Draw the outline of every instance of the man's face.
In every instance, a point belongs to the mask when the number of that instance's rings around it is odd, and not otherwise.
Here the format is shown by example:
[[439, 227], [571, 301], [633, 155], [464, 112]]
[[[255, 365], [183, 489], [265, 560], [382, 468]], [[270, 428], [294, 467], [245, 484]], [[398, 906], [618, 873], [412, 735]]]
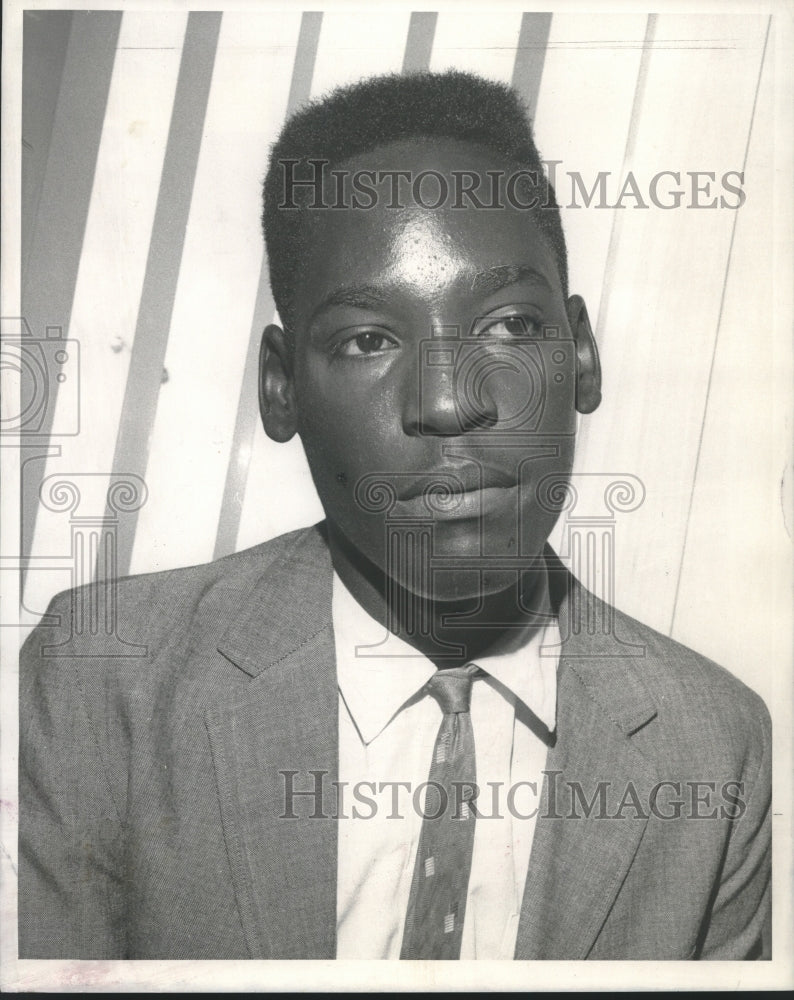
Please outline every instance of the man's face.
[[[294, 393], [298, 429], [328, 522], [352, 548], [408, 588], [448, 599], [503, 589], [515, 578], [516, 558], [539, 555], [556, 519], [560, 490], [552, 485], [569, 476], [574, 454], [576, 349], [554, 256], [528, 213], [510, 204], [496, 210], [453, 206], [453, 195], [437, 210], [413, 204], [407, 184], [401, 210], [389, 208], [385, 190], [374, 208], [312, 211], [310, 248], [301, 270], [294, 310]], [[453, 142], [396, 144], [348, 161], [345, 170], [439, 170], [453, 184], [452, 170], [511, 170], [476, 148]], [[439, 189], [431, 179], [422, 190], [424, 200], [431, 203]], [[426, 556], [431, 552], [434, 565], [447, 568], [429, 577]], [[433, 536], [429, 550], [420, 558], [420, 538]]]

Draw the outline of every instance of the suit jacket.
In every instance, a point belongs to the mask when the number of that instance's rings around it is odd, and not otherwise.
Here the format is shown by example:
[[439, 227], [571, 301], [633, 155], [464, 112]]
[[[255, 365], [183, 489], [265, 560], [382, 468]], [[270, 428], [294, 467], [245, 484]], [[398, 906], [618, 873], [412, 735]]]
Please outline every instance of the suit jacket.
[[[207, 565], [117, 581], [115, 627], [96, 622], [81, 636], [71, 623], [88, 595], [77, 590], [55, 598], [43, 623], [27, 638], [21, 659], [19, 945], [21, 958], [152, 959], [331, 958], [335, 957], [337, 834], [332, 791], [338, 768], [337, 693], [331, 607], [332, 566], [320, 527], [302, 530]], [[514, 955], [520, 959], [728, 959], [758, 957], [769, 911], [771, 739], [768, 713], [759, 697], [718, 666], [597, 601], [549, 555], [562, 633], [556, 741], [549, 754]], [[324, 795], [297, 796], [285, 809], [286, 782], [295, 790], [320, 790]]]

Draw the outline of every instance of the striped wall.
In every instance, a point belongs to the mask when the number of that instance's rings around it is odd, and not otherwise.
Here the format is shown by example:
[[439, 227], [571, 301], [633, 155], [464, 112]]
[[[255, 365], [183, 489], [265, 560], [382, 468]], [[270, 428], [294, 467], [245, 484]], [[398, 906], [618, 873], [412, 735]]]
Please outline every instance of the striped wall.
[[[75, 382], [51, 383], [47, 419], [23, 452], [24, 627], [30, 628], [53, 594], [76, 580], [70, 541], [74, 518], [39, 502], [42, 484], [80, 475], [82, 517], [102, 518], [111, 476], [139, 476], [147, 486], [143, 505], [118, 516], [118, 571], [138, 573], [205, 561], [314, 521], [322, 515], [298, 440], [278, 446], [266, 438], [257, 419], [255, 372], [259, 333], [274, 314], [258, 223], [259, 191], [269, 145], [290, 109], [336, 85], [376, 72], [459, 67], [516, 85], [534, 111], [536, 138], [544, 159], [558, 161], [560, 201], [570, 203], [569, 170], [592, 182], [600, 170], [647, 181], [659, 171], [745, 171], [746, 203], [738, 210], [570, 207], [562, 212], [570, 248], [572, 289], [584, 295], [597, 328], [605, 379], [603, 407], [581, 423], [577, 473], [584, 504], [604, 474], [632, 474], [645, 486], [645, 502], [615, 519], [615, 601], [626, 611], [717, 659], [773, 701], [775, 671], [784, 653], [775, 624], [788, 618], [787, 535], [778, 494], [788, 447], [780, 419], [788, 345], [771, 320], [775, 298], [769, 252], [775, 210], [773, 162], [775, 23], [766, 14], [523, 13], [502, 8], [410, 13], [401, 10], [304, 12], [291, 8], [251, 12], [38, 12], [26, 14], [23, 108], [23, 313], [37, 338], [58, 327], [79, 351], [79, 433], [72, 433]], [[564, 522], [554, 540], [565, 547]]]

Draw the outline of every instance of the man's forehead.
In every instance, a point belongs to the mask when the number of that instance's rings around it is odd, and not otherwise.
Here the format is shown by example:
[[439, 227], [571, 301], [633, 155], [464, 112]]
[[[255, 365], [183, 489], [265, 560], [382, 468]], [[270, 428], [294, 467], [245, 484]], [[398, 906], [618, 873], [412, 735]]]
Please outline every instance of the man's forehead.
[[[308, 310], [313, 313], [323, 304], [374, 305], [377, 298], [402, 294], [430, 302], [452, 291], [482, 297], [524, 280], [554, 291], [559, 282], [556, 260], [531, 210], [505, 198], [494, 208], [484, 191], [479, 198], [462, 196], [459, 183], [438, 182], [439, 175], [452, 177], [464, 162], [476, 179], [499, 173], [502, 180], [502, 194], [513, 167], [497, 168], [498, 154], [457, 140], [436, 141], [413, 139], [376, 148], [324, 172], [326, 185], [333, 184], [319, 208], [308, 207], [303, 216], [309, 226], [301, 277]], [[399, 169], [405, 173], [398, 187], [388, 171]], [[359, 184], [361, 172], [371, 170], [365, 188]]]
[[381, 209], [370, 212], [343, 211], [322, 213], [304, 274], [323, 298], [333, 293], [353, 304], [349, 289], [366, 290], [370, 296], [402, 289], [427, 298], [451, 288], [483, 297], [511, 285], [530, 282], [547, 290], [554, 290], [558, 281], [555, 260], [529, 215], [509, 210], [491, 213], [469, 207], [461, 211], [405, 211], [396, 213]]

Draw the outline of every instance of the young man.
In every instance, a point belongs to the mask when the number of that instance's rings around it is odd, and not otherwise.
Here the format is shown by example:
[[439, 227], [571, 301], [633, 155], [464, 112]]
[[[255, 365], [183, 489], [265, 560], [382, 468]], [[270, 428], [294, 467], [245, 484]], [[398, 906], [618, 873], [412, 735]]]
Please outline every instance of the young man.
[[273, 290], [282, 324], [265, 329], [259, 393], [265, 430], [278, 442], [300, 434], [327, 520], [203, 567], [118, 581], [119, 636], [144, 648], [144, 656], [108, 656], [100, 638], [80, 645], [70, 637], [70, 608], [86, 594], [56, 597], [49, 612], [60, 625], [40, 626], [25, 644], [21, 672], [20, 955], [44, 958], [355, 958], [744, 959], [768, 955], [771, 748], [768, 713], [758, 697], [716, 665], [599, 602], [571, 577], [547, 545], [572, 467], [576, 419], [600, 403], [600, 366], [584, 302], [568, 292], [565, 247], [559, 215], [518, 97], [506, 88], [460, 73], [377, 78], [336, 93], [292, 117], [274, 148], [265, 185], [264, 220]]

